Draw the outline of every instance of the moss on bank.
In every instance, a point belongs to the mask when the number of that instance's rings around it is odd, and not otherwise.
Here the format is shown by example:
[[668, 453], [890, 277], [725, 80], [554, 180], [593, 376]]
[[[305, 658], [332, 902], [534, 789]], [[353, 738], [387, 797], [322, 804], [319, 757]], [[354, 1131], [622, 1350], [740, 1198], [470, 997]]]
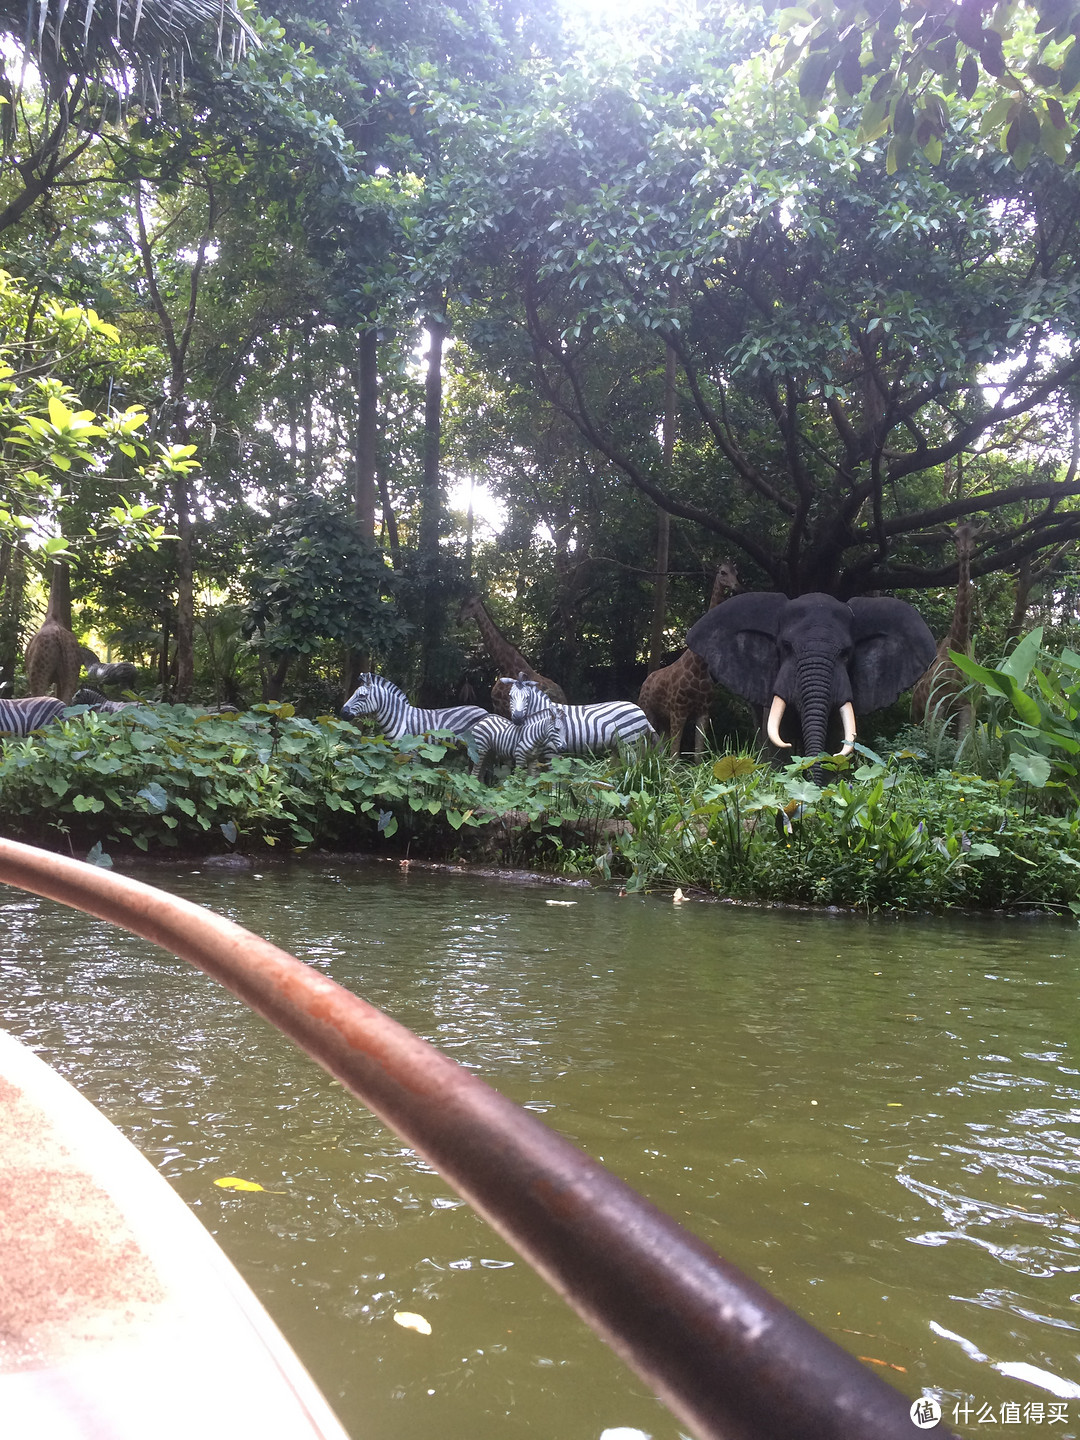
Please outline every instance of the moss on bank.
[[1014, 776], [999, 780], [947, 772], [923, 773], [910, 757], [877, 758], [867, 754], [815, 778], [804, 768], [769, 770], [748, 757], [725, 756], [692, 766], [654, 754], [602, 762], [557, 761], [542, 776], [513, 775], [490, 787], [472, 779], [466, 749], [448, 739], [407, 739], [394, 744], [331, 718], [300, 720], [288, 706], [265, 706], [241, 716], [205, 716], [184, 707], [146, 706], [111, 715], [81, 714], [23, 740], [6, 740], [0, 757], [0, 825], [10, 837], [77, 852], [207, 853], [235, 850], [379, 849], [430, 857], [475, 856], [622, 881], [631, 889], [680, 884], [739, 899], [878, 908], [933, 910], [951, 907], [1080, 909], [1080, 814], [1063, 791], [1055, 814]]

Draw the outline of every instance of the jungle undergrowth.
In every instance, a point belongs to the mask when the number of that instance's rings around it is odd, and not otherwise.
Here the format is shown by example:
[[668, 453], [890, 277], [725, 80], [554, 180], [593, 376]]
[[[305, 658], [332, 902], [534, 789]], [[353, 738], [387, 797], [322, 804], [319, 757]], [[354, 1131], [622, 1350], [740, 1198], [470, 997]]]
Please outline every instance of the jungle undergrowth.
[[880, 909], [1039, 908], [1080, 913], [1080, 815], [1071, 790], [1034, 787], [1012, 772], [997, 776], [928, 767], [926, 754], [907, 747], [885, 757], [859, 746], [853, 760], [797, 761], [775, 770], [749, 750], [686, 763], [655, 749], [582, 762], [560, 756], [539, 774], [497, 773], [493, 785], [472, 779], [467, 746], [450, 736], [408, 737], [396, 744], [332, 717], [300, 720], [287, 705], [269, 705], [241, 715], [206, 716], [181, 706], [143, 706], [109, 716], [81, 713], [25, 739], [7, 739], [0, 750], [0, 823], [8, 836], [105, 858], [112, 851], [150, 854], [368, 849], [430, 857], [497, 855], [504, 863], [539, 866], [619, 883], [629, 891], [685, 889], [747, 900]]

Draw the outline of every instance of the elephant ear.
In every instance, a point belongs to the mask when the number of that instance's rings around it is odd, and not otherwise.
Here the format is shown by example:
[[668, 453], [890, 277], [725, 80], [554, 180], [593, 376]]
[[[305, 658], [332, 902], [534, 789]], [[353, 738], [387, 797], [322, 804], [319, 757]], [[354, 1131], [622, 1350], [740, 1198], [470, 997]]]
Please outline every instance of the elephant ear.
[[775, 592], [748, 592], [728, 599], [709, 611], [694, 624], [687, 636], [687, 647], [707, 662], [712, 679], [729, 690], [755, 704], [764, 705], [770, 702], [778, 666], [776, 639], [781, 612], [790, 603], [785, 595]]
[[848, 603], [854, 617], [853, 636], [854, 647], [850, 669], [855, 713], [866, 713], [889, 705], [929, 667], [936, 655], [936, 642], [919, 613], [909, 604], [898, 598], [855, 598]]

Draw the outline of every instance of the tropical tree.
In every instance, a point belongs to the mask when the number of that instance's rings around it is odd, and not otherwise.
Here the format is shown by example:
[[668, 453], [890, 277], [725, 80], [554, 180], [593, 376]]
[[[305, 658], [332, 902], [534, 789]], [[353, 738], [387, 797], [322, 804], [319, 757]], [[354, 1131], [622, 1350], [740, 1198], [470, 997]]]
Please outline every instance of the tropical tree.
[[865, 142], [889, 133], [886, 165], [890, 173], [910, 162], [917, 151], [937, 164], [950, 126], [950, 105], [976, 100], [981, 109], [980, 132], [992, 136], [1020, 170], [1039, 152], [1071, 168], [1075, 166], [1080, 58], [1078, 15], [1071, 0], [1024, 0], [1005, 6], [986, 0], [930, 0], [913, 7], [850, 0], [840, 5], [812, 1], [780, 11], [776, 39], [781, 46], [778, 76], [797, 65], [800, 98], [811, 113], [829, 99], [842, 109], [860, 100], [859, 135]]
[[160, 359], [151, 348], [126, 345], [117, 329], [91, 309], [64, 303], [30, 290], [0, 270], [0, 586], [4, 624], [0, 664], [10, 673], [18, 654], [23, 592], [29, 558], [51, 571], [52, 562], [84, 564], [90, 552], [115, 564], [120, 556], [141, 548], [155, 551], [165, 537], [158, 495], [167, 475], [194, 468], [193, 449], [155, 441], [147, 434], [150, 417], [143, 405], [109, 406], [108, 396], [142, 384], [158, 371]]
[[[745, 36], [715, 29], [708, 58], [689, 56], [703, 32], [674, 37], [646, 69], [595, 65], [551, 76], [530, 117], [485, 138], [498, 159], [486, 184], [459, 182], [463, 210], [497, 215], [498, 243], [488, 247], [502, 302], [501, 324], [485, 330], [493, 364], [520, 374], [523, 354], [541, 392], [641, 495], [711, 531], [739, 553], [755, 582], [793, 593], [819, 589], [841, 595], [942, 584], [956, 577], [945, 543], [949, 523], [976, 516], [986, 525], [973, 573], [991, 573], [1080, 535], [1071, 415], [1080, 368], [1077, 297], [1080, 185], [1047, 161], [1015, 171], [991, 148], [949, 142], [941, 163], [889, 175], [875, 151], [833, 117], [811, 126], [778, 91], [762, 58], [743, 60]], [[667, 465], [660, 445], [665, 345], [677, 354], [681, 440]]]
[[5, 109], [3, 136], [6, 184], [0, 214], [0, 231], [16, 222], [37, 200], [68, 180], [72, 168], [107, 127], [112, 126], [133, 106], [142, 114], [159, 114], [169, 96], [183, 88], [185, 67], [215, 58], [223, 47], [242, 49], [251, 31], [231, 0], [122, 0], [104, 7], [91, 0], [76, 9], [63, 0], [30, 0], [29, 4], [0, 2], [0, 33], [8, 43], [0, 47], [0, 93]]
[[298, 499], [269, 531], [256, 549], [253, 566], [246, 579], [249, 601], [243, 624], [245, 633], [269, 665], [266, 699], [279, 699], [290, 664], [299, 656], [311, 656], [328, 641], [369, 654], [384, 650], [403, 634], [403, 623], [392, 604], [395, 576], [358, 527], [321, 499], [310, 495]]

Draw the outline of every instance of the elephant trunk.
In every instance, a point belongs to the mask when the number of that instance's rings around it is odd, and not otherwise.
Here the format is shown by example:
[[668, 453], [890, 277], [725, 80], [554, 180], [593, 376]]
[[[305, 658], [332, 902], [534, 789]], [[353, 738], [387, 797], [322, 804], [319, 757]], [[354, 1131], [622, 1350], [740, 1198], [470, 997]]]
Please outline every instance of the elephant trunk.
[[801, 659], [797, 667], [798, 700], [803, 741], [803, 753], [809, 757], [825, 751], [829, 716], [833, 702], [836, 658], [825, 655], [811, 655]]

